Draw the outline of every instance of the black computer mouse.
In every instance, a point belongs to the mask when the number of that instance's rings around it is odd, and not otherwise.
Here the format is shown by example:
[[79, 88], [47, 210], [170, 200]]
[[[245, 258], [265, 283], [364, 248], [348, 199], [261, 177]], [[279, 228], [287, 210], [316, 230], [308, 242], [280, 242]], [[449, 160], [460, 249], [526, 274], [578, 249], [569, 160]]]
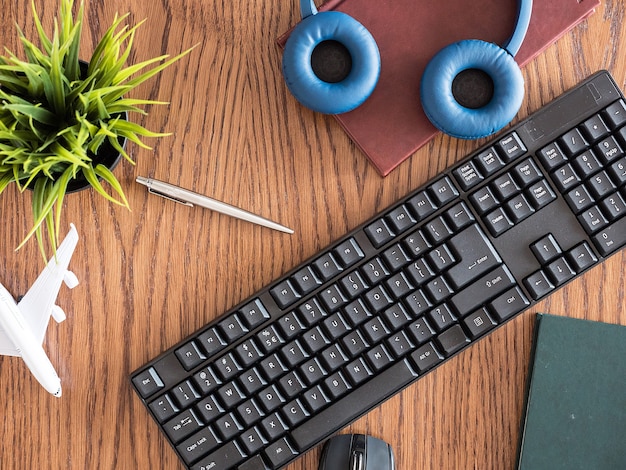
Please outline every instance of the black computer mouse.
[[321, 470], [394, 470], [394, 460], [393, 451], [390, 445], [383, 441], [368, 435], [358, 434], [345, 434], [335, 436], [329, 439], [325, 444], [323, 448], [318, 469]]

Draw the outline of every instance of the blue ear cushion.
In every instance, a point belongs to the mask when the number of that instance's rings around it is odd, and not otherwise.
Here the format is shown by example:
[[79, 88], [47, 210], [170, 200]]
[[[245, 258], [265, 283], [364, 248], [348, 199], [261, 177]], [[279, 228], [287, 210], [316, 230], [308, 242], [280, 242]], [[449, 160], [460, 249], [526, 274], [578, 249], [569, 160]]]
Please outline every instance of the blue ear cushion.
[[[375, 88], [380, 72], [380, 56], [375, 40], [363, 25], [348, 15], [340, 12], [333, 11], [319, 13], [307, 17], [294, 28], [285, 46], [282, 65], [284, 77], [288, 88], [297, 100], [307, 107], [315, 111], [327, 114], [337, 114], [350, 111], [363, 103]], [[350, 53], [352, 61], [352, 69], [345, 79], [336, 83], [329, 83], [319, 79], [315, 74], [311, 65], [311, 57], [314, 49], [321, 41], [334, 40], [344, 45]]]
[[[508, 52], [495, 44], [477, 40], [465, 40], [450, 45], [440, 51], [427, 66], [422, 76], [420, 95], [423, 109], [430, 121], [440, 130], [454, 137], [465, 139], [475, 139], [488, 136], [501, 129], [513, 119], [520, 108], [524, 95], [524, 83], [522, 74], [516, 62]], [[482, 108], [472, 109], [461, 106], [455, 99], [452, 93], [452, 82], [459, 73], [468, 69], [479, 69], [491, 76], [494, 86], [494, 93], [490, 102]]]

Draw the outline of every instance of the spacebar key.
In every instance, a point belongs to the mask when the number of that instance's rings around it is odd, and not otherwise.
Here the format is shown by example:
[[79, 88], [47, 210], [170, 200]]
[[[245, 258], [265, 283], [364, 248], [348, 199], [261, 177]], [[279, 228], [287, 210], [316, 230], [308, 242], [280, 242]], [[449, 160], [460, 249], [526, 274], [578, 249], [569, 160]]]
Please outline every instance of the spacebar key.
[[341, 399], [336, 401], [329, 407], [316, 414], [309, 420], [292, 432], [292, 438], [300, 452], [304, 452], [314, 445], [349, 424], [356, 419], [405, 387], [417, 378], [417, 374], [411, 368], [405, 360], [395, 364]]

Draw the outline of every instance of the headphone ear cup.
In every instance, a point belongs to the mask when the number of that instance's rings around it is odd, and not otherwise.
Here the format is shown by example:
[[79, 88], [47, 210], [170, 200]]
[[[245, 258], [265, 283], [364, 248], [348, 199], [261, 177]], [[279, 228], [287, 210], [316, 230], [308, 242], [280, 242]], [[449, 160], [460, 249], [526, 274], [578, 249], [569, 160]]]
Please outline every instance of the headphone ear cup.
[[[317, 112], [328, 114], [337, 114], [350, 111], [362, 104], [370, 96], [376, 85], [380, 72], [380, 57], [377, 45], [371, 34], [363, 25], [348, 15], [340, 12], [321, 12], [307, 17], [294, 28], [285, 46], [282, 67], [285, 80], [288, 88], [295, 98], [305, 106]], [[334, 83], [322, 80], [316, 74], [311, 63], [314, 50], [321, 42], [332, 41], [341, 44], [350, 55], [351, 67], [345, 78]]]
[[[514, 118], [520, 107], [524, 97], [524, 80], [519, 67], [512, 56], [505, 50], [494, 44], [478, 40], [466, 40], [449, 45], [436, 54], [427, 66], [422, 77], [420, 91], [422, 107], [431, 123], [440, 130], [454, 137], [465, 139], [475, 139], [488, 136], [500, 130]], [[483, 72], [491, 79], [493, 86], [493, 94], [486, 105], [476, 108], [472, 108], [461, 105], [453, 95], [453, 82], [460, 73], [469, 70], [477, 70]]]

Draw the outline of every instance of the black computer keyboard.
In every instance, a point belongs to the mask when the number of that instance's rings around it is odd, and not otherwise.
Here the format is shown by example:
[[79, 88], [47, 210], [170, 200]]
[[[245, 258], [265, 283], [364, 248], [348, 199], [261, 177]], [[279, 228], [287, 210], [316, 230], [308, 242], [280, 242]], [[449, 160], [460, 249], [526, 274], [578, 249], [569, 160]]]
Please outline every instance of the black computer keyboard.
[[134, 388], [187, 468], [219, 470], [274, 470], [282, 467], [527, 308], [622, 248], [626, 243], [626, 106], [623, 95], [607, 72], [602, 71], [588, 79], [305, 262], [130, 375]]

